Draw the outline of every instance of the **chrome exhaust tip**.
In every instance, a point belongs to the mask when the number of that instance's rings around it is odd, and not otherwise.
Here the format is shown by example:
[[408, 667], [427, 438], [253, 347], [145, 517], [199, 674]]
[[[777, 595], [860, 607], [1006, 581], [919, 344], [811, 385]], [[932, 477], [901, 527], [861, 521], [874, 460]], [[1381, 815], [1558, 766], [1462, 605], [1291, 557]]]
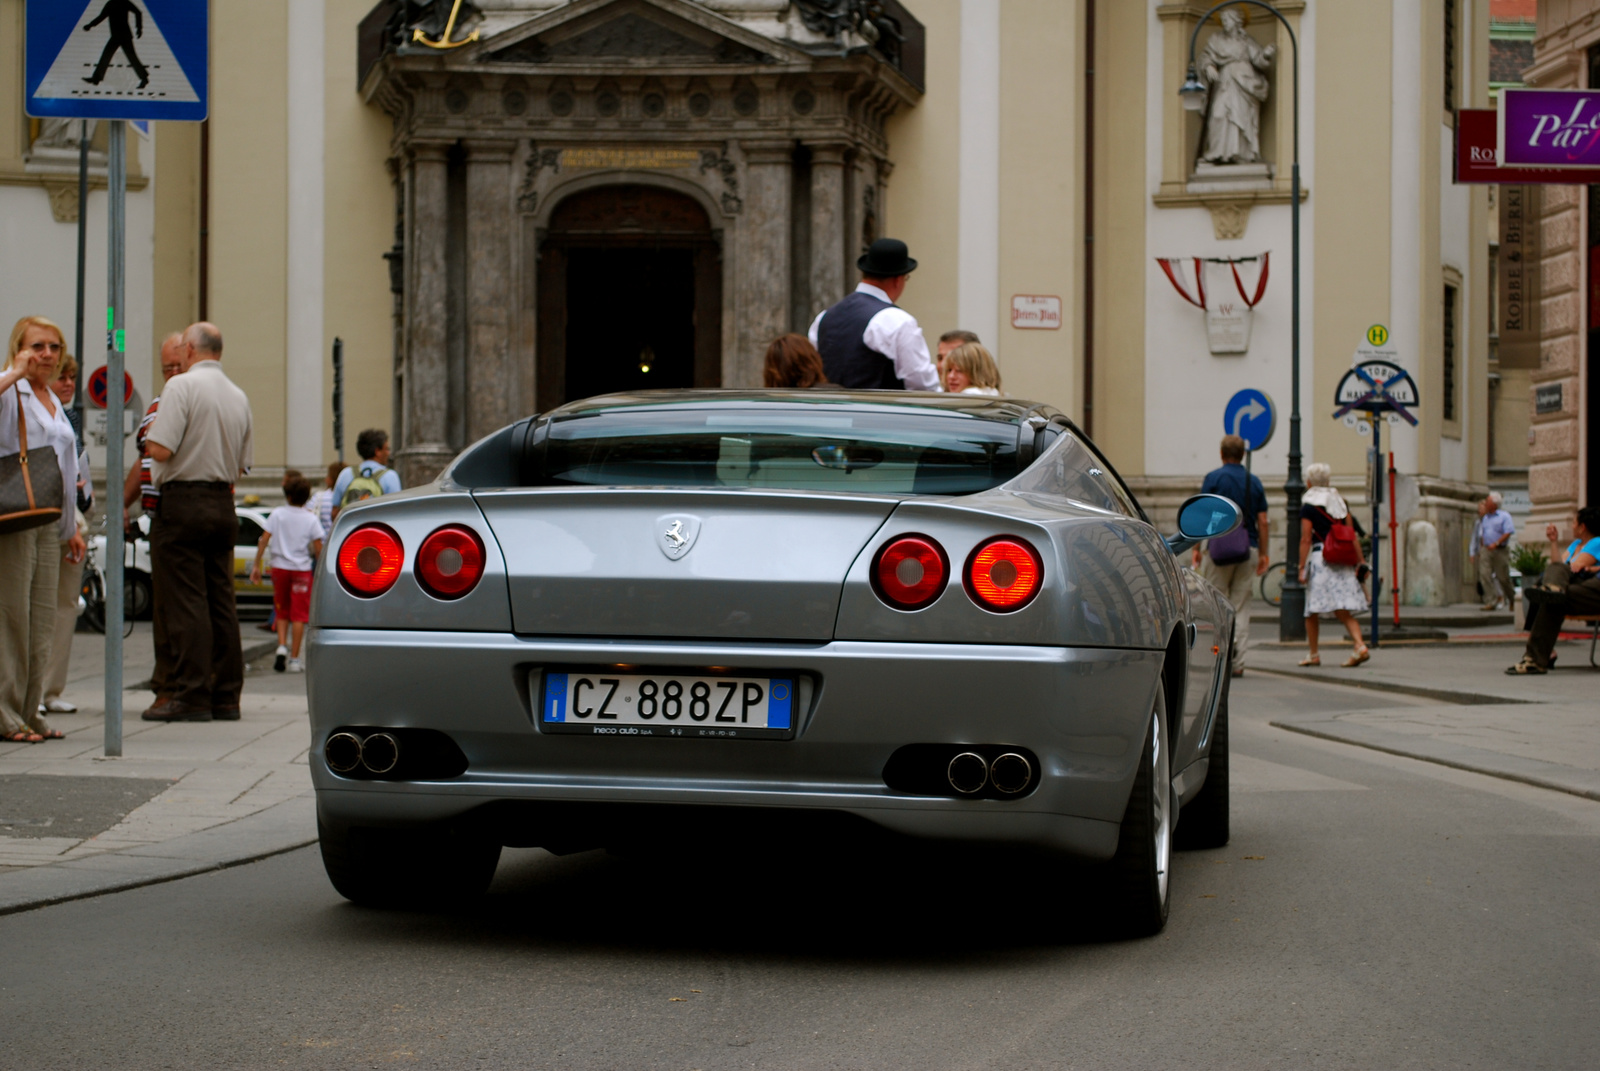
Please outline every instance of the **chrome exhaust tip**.
[[397, 765], [399, 756], [398, 740], [389, 733], [376, 733], [368, 736], [362, 744], [361, 759], [362, 765], [373, 774], [384, 774], [393, 770]]
[[990, 777], [997, 792], [1006, 795], [1016, 795], [1026, 790], [1031, 781], [1033, 772], [1031, 764], [1027, 758], [1014, 752], [1006, 752], [997, 757], [990, 766]]
[[324, 750], [325, 759], [330, 769], [341, 774], [352, 772], [361, 764], [363, 756], [363, 744], [359, 737], [349, 732], [340, 732], [329, 737], [325, 743]]
[[989, 765], [981, 755], [969, 751], [957, 754], [950, 761], [947, 767], [947, 776], [950, 786], [957, 792], [963, 795], [974, 795], [982, 791], [989, 779]]

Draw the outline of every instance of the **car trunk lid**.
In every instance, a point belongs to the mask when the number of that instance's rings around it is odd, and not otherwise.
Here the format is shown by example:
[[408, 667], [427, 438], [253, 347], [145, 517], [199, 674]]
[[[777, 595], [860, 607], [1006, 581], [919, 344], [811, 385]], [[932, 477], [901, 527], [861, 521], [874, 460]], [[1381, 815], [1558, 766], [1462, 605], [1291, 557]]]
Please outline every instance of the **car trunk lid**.
[[506, 557], [514, 629], [522, 634], [691, 637], [727, 639], [822, 641], [831, 639], [844, 580], [851, 566], [893, 510], [899, 499], [862, 495], [589, 488], [491, 491], [475, 495]]

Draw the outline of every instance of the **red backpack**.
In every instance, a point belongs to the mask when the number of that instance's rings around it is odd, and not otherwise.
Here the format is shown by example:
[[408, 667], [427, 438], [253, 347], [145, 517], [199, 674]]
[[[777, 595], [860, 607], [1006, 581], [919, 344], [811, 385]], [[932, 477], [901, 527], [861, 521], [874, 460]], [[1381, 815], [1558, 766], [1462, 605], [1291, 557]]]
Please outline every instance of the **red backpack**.
[[1353, 526], [1348, 519], [1336, 520], [1320, 507], [1316, 507], [1330, 523], [1330, 530], [1323, 540], [1323, 554], [1324, 562], [1329, 565], [1352, 566], [1360, 565], [1363, 560], [1357, 535]]

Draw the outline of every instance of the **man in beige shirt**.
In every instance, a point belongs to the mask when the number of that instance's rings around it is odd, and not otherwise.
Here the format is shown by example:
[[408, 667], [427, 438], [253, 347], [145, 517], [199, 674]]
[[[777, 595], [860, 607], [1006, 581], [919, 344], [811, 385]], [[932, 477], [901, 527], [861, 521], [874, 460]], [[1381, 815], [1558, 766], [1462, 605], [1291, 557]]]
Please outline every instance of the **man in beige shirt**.
[[233, 504], [233, 484], [252, 464], [251, 413], [248, 398], [226, 375], [221, 367], [222, 336], [214, 324], [194, 323], [183, 335], [184, 374], [169, 381], [146, 443], [160, 497], [152, 538], [153, 580], [157, 612], [163, 615], [174, 661], [166, 682], [168, 690], [141, 717], [154, 721], [238, 720], [244, 669], [233, 585], [234, 552], [239, 527]]

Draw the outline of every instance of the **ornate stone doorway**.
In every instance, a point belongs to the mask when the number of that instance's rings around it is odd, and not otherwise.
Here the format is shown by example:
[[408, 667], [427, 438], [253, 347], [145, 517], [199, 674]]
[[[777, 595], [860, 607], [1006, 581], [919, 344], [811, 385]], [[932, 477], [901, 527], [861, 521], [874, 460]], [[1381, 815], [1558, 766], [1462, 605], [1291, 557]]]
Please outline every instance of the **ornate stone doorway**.
[[718, 239], [705, 209], [687, 195], [652, 186], [624, 184], [595, 187], [569, 196], [555, 207], [539, 250], [538, 289], [540, 299], [536, 406], [543, 411], [574, 399], [622, 390], [721, 386], [722, 269]]

